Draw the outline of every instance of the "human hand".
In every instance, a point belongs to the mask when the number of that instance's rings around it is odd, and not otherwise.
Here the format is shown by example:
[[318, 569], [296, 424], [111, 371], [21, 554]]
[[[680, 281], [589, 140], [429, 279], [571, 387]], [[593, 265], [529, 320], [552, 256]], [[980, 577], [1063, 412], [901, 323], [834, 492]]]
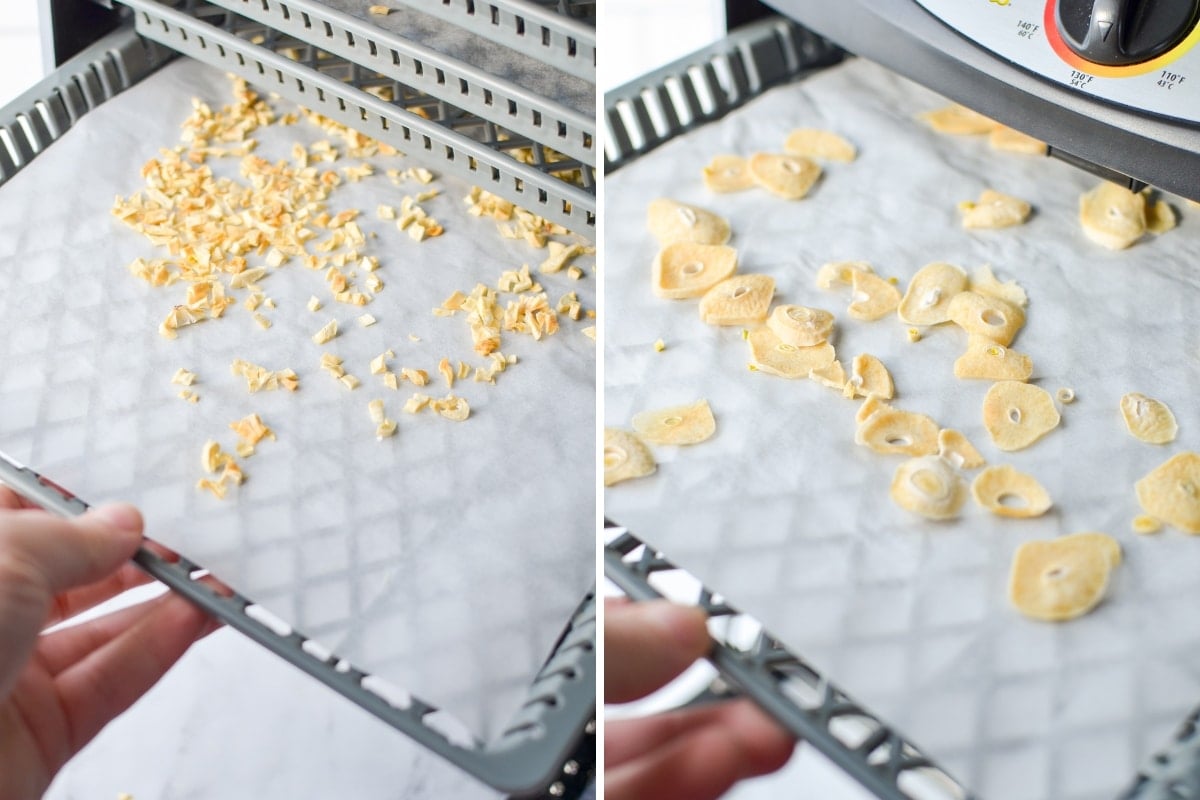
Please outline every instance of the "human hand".
[[[642, 718], [608, 722], [605, 729], [605, 797], [615, 800], [641, 800], [645, 798], [680, 797], [698, 800], [716, 799], [741, 779], [772, 772], [786, 764], [797, 742], [750, 701], [734, 700]], [[703, 610], [662, 601], [641, 602], [608, 601], [605, 620], [605, 703], [620, 703], [638, 699], [667, 684], [711, 648]]]
[[40, 798], [59, 769], [107, 724], [155, 684], [193, 642], [217, 627], [208, 616], [180, 596], [169, 594], [73, 627], [43, 634], [43, 630], [151, 579], [129, 561], [141, 542], [142, 518], [133, 506], [108, 505], [71, 520], [55, 517], [24, 502], [6, 487], [0, 486], [0, 800]]

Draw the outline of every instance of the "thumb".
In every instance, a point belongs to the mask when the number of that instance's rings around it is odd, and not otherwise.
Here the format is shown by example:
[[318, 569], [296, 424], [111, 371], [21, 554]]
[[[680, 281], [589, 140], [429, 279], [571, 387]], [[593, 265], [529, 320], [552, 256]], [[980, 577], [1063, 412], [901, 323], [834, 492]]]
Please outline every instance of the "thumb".
[[141, 540], [142, 518], [137, 510], [127, 505], [111, 505], [93, 509], [81, 517], [63, 519], [39, 510], [0, 512], [0, 699], [6, 697], [33, 651], [55, 596], [68, 589], [97, 581], [114, 571], [134, 554]]
[[712, 644], [708, 634], [705, 613], [699, 608], [677, 605], [664, 600], [657, 600], [639, 603], [610, 603], [606, 605], [604, 629], [605, 653], [605, 702], [622, 703], [637, 699], [661, 687], [680, 674], [697, 659], [707, 654]]

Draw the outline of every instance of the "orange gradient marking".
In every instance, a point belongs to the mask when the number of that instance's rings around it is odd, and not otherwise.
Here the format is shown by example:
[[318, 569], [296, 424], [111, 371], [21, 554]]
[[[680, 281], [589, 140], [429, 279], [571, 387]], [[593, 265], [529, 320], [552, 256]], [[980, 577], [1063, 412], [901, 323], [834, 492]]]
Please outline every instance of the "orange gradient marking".
[[1165, 68], [1181, 57], [1200, 41], [1200, 25], [1196, 26], [1180, 44], [1163, 54], [1150, 60], [1131, 65], [1117, 66], [1100, 65], [1086, 60], [1070, 49], [1059, 32], [1056, 19], [1057, 0], [1047, 0], [1043, 24], [1048, 39], [1053, 49], [1060, 58], [1069, 65], [1082, 72], [1100, 77], [1111, 78], [1133, 77]]

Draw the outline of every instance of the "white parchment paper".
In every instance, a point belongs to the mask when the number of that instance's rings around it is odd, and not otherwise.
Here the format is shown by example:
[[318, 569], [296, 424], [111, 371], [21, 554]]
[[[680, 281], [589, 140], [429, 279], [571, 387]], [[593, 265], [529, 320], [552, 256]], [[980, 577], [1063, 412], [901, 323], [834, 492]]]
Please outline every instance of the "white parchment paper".
[[[181, 551], [342, 656], [455, 713], [481, 737], [493, 734], [513, 710], [570, 613], [594, 580], [594, 343], [579, 332], [588, 322], [564, 320], [560, 333], [541, 342], [508, 334], [501, 346], [521, 359], [493, 385], [464, 380], [453, 387], [473, 408], [466, 422], [401, 412], [413, 385], [390, 391], [368, 370], [368, 361], [389, 347], [397, 354], [392, 366], [426, 369], [434, 379], [426, 393], [447, 394], [435, 366], [443, 356], [479, 364], [463, 317], [436, 318], [429, 313], [456, 289], [469, 292], [477, 281], [495, 285], [501, 271], [541, 262], [546, 252], [500, 237], [493, 222], [468, 216], [463, 200], [469, 187], [450, 178], [395, 187], [383, 170], [411, 166], [403, 157], [376, 157], [377, 175], [339, 188], [329, 199], [331, 211], [357, 207], [386, 288], [366, 309], [332, 302], [322, 275], [294, 262], [270, 273], [261, 284], [278, 309], [260, 309], [274, 324], [262, 331], [239, 303], [223, 319], [185, 328], [175, 342], [159, 337], [157, 327], [185, 288], [155, 289], [132, 277], [125, 266], [135, 258], [165, 255], [109, 214], [113, 198], [140, 189], [139, 167], [162, 147], [175, 145], [193, 96], [219, 106], [231, 101], [230, 81], [219, 71], [182, 59], [96, 110], [3, 188], [0, 219], [0, 448], [92, 502], [122, 499], [139, 503], [148, 517], [148, 534]], [[249, 481], [224, 502], [196, 491], [202, 444], [212, 437], [231, 450], [236, 440], [228, 424], [256, 411], [279, 436], [243, 462]], [[444, 236], [418, 243], [375, 214], [376, 205], [436, 187], [443, 193], [422, 205], [447, 229]], [[234, 358], [300, 373], [300, 391], [251, 394], [229, 369]], [[328, 138], [324, 131], [303, 122], [259, 130], [258, 156], [289, 159], [291, 144]], [[594, 308], [590, 259], [587, 279], [573, 282], [565, 273], [541, 278], [553, 302], [572, 289]], [[318, 367], [322, 351], [336, 352], [364, 385], [352, 393]], [[379, 397], [400, 427], [396, 438], [377, 442], [366, 404]], [[198, 406], [181, 401], [169, 379], [180, 366], [198, 372]], [[322, 348], [309, 337], [334, 317], [343, 333]], [[211, 162], [219, 175], [237, 175], [237, 158]], [[310, 294], [326, 303], [318, 314], [304, 308]], [[361, 328], [355, 319], [368, 311], [379, 324]], [[358, 165], [362, 159], [342, 158], [333, 167]]]
[[[723, 120], [678, 139], [616, 173], [606, 181], [606, 288], [605, 423], [624, 428], [638, 411], [707, 397], [718, 420], [715, 438], [692, 448], [657, 447], [658, 474], [605, 490], [605, 513], [699, 576], [908, 736], [973, 790], [988, 798], [1110, 798], [1131, 781], [1138, 766], [1200, 700], [1200, 541], [1174, 530], [1139, 538], [1129, 528], [1138, 508], [1132, 483], [1171, 455], [1199, 445], [1197, 287], [1200, 264], [1200, 212], [1175, 198], [1180, 228], [1115, 254], [1088, 242], [1077, 221], [1078, 196], [1097, 179], [1050, 159], [994, 152], [983, 138], [939, 137], [913, 117], [946, 101], [866, 61], [855, 60], [800, 83], [776, 89]], [[835, 345], [844, 364], [863, 351], [879, 356], [895, 376], [897, 407], [925, 413], [965, 433], [992, 463], [1008, 463], [1039, 478], [1053, 496], [1055, 509], [1037, 520], [1003, 520], [969, 503], [959, 521], [933, 524], [893, 506], [887, 491], [900, 457], [879, 456], [853, 442], [857, 404], [812, 381], [790, 381], [747, 370], [750, 353], [738, 329], [702, 325], [694, 301], [662, 301], [651, 293], [650, 266], [658, 245], [646, 230], [645, 206], [659, 195], [701, 205], [730, 219], [743, 273], [770, 273], [777, 281], [776, 300], [831, 309], [839, 319]], [[989, 383], [956, 381], [951, 369], [967, 338], [956, 326], [937, 327], [913, 344], [897, 318], [859, 324], [846, 315], [850, 291], [824, 292], [813, 281], [821, 263], [863, 259], [904, 285], [924, 263], [991, 264], [1002, 279], [1016, 278], [1029, 292], [1028, 323], [1012, 346], [1035, 360], [1034, 382], [1050, 391], [1071, 386], [1079, 399], [1062, 410], [1062, 426], [1027, 450], [1007, 455], [992, 445], [981, 424], [981, 403]], [[1065, 625], [1032, 622], [1010, 609], [1005, 592], [1012, 553], [1020, 542], [1086, 530], [1106, 531], [1120, 540], [1127, 559], [1112, 580], [1108, 598], [1094, 613]], [[780, 152], [787, 131], [800, 126], [833, 129], [860, 146], [855, 163], [830, 163], [809, 199], [788, 203], [761, 191], [715, 196], [704, 188], [699, 171], [717, 153]], [[1034, 204], [1035, 216], [1021, 228], [972, 232], [960, 228], [955, 204], [988, 188], [1017, 195]], [[1179, 439], [1166, 447], [1139, 443], [1124, 428], [1117, 401], [1127, 391], [1140, 391], [1169, 403], [1180, 422]]]

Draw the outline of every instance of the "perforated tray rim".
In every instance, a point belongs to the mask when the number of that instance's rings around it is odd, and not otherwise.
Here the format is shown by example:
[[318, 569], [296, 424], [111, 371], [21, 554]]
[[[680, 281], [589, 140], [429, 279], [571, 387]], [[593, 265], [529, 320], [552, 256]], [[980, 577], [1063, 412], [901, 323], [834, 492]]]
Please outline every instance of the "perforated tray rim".
[[135, 28], [143, 35], [186, 55], [240, 76], [261, 87], [400, 149], [411, 159], [485, 189], [587, 238], [595, 238], [595, 195], [513, 159], [506, 154], [378, 98], [350, 84], [329, 77], [178, 10], [152, 0], [122, 0], [135, 11]]
[[313, 0], [209, 0], [215, 4], [369, 68], [590, 165], [595, 166], [595, 120], [459, 60], [437, 52]]

